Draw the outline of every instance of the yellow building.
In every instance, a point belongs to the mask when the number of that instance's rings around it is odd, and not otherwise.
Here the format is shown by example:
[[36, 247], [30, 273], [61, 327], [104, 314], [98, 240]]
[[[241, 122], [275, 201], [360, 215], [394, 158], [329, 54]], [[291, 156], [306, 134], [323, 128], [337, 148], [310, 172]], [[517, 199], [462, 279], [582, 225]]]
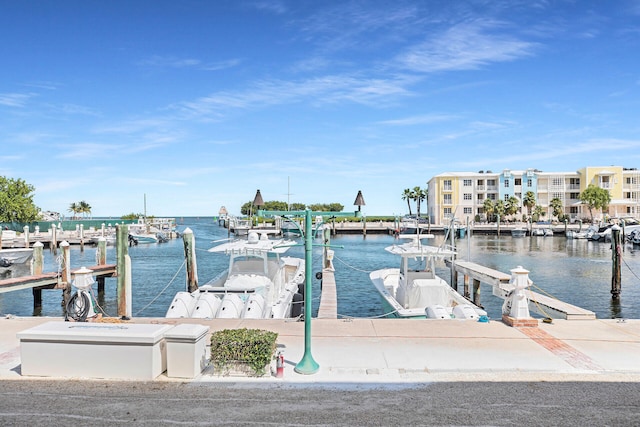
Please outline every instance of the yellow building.
[[490, 171], [468, 172], [448, 172], [432, 177], [428, 182], [427, 210], [432, 224], [447, 224], [454, 218], [463, 223], [467, 221], [485, 221], [486, 217], [483, 205], [487, 199], [493, 202], [500, 200], [506, 202], [515, 197], [519, 202], [519, 211], [508, 219], [521, 220], [523, 215], [529, 213], [522, 203], [530, 191], [534, 195], [535, 205], [540, 207], [543, 213], [542, 220], [554, 220], [551, 204], [552, 199], [558, 199], [562, 205], [564, 214], [572, 222], [579, 220], [590, 220], [588, 209], [580, 202], [580, 195], [591, 183], [610, 192], [611, 202], [606, 213], [594, 212], [594, 219], [602, 220], [605, 215], [609, 217], [629, 217], [640, 218], [640, 172], [635, 168], [624, 168], [617, 165], [607, 167], [586, 167], [574, 172], [545, 172], [534, 169], [519, 171], [506, 169], [498, 173]]

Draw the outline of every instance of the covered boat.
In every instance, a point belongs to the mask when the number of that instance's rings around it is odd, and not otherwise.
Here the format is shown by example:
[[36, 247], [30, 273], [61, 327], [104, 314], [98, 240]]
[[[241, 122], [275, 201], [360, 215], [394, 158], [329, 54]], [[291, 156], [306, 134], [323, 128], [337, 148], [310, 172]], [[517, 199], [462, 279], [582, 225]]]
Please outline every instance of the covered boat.
[[400, 268], [387, 268], [374, 271], [370, 274], [370, 279], [381, 297], [389, 317], [412, 318], [448, 319], [477, 319], [487, 313], [457, 292], [435, 273], [435, 262], [439, 259], [451, 258], [455, 255], [454, 251], [443, 248], [421, 244], [420, 239], [433, 236], [405, 236], [400, 237], [408, 237], [412, 240], [403, 244], [395, 244], [384, 249], [389, 252], [400, 256]]
[[299, 317], [302, 311], [303, 294], [305, 277], [305, 262], [300, 258], [282, 256], [295, 242], [283, 239], [271, 240], [265, 232], [260, 237], [256, 231], [250, 231], [246, 238], [234, 240], [209, 249], [210, 252], [229, 254], [229, 267], [224, 273], [208, 282], [191, 293], [185, 291], [177, 293], [166, 314], [167, 318], [241, 318], [262, 319]]

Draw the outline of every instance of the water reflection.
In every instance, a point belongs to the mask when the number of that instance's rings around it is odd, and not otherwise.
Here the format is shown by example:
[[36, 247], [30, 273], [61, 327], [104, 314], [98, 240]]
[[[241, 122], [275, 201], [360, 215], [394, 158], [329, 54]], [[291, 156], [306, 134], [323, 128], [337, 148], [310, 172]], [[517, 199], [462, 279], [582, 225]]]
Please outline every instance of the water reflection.
[[[538, 292], [549, 294], [563, 301], [594, 311], [598, 318], [640, 318], [640, 250], [628, 246], [623, 254], [622, 275], [622, 293], [619, 301], [613, 301], [610, 293], [612, 268], [610, 244], [567, 239], [563, 236], [514, 238], [506, 236], [473, 235], [470, 240], [465, 239], [457, 240], [460, 259], [472, 261], [506, 273], [520, 265], [530, 271], [530, 276]], [[400, 259], [384, 251], [385, 247], [397, 242], [392, 236], [368, 234], [365, 240], [361, 235], [332, 237], [331, 244], [336, 245], [334, 261], [338, 295], [338, 312], [340, 316], [375, 317], [385, 314], [380, 299], [369, 279], [369, 272], [386, 267], [397, 267]], [[185, 288], [186, 279], [183, 267], [183, 240], [177, 239], [161, 245], [141, 245], [128, 249], [132, 262], [133, 298], [132, 304], [134, 316], [148, 317], [163, 316], [175, 293]], [[227, 231], [209, 218], [186, 218], [182, 228], [189, 226], [195, 233], [199, 283], [215, 276], [227, 267], [228, 257], [206, 252], [219, 239], [227, 238]], [[0, 294], [0, 314], [58, 316], [62, 314], [60, 291], [43, 290], [43, 308], [36, 313], [33, 309], [33, 297], [30, 289]], [[117, 313], [116, 279], [107, 279], [104, 294], [98, 296], [98, 303], [110, 316]], [[499, 318], [503, 301], [492, 295], [492, 288], [484, 283], [481, 287], [481, 302], [492, 318]], [[84, 251], [71, 247], [72, 269], [95, 264], [95, 248], [86, 247]], [[45, 250], [45, 271], [57, 271], [58, 257]], [[314, 273], [320, 270], [322, 248], [318, 246], [313, 249]], [[314, 279], [313, 306], [316, 312], [319, 302], [320, 282]], [[449, 282], [451, 273], [443, 264], [437, 268], [437, 274]], [[115, 249], [109, 246], [107, 263], [115, 263]], [[295, 247], [288, 254], [304, 257], [303, 247]], [[443, 236], [437, 236], [430, 244], [442, 244]], [[458, 287], [462, 291], [462, 276]]]

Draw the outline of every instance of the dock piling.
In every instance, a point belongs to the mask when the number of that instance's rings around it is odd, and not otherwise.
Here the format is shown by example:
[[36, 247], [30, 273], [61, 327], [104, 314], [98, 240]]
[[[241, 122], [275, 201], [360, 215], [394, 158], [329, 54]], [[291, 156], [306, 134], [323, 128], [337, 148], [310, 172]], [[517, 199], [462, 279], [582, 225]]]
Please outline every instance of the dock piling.
[[186, 261], [187, 282], [188, 292], [195, 292], [198, 288], [197, 266], [195, 248], [195, 238], [193, 232], [190, 228], [186, 228], [183, 233], [183, 240], [185, 257]]
[[126, 317], [131, 316], [127, 309], [128, 305], [127, 296], [129, 292], [127, 291], [128, 284], [130, 285], [130, 258], [128, 254], [128, 224], [116, 224], [116, 248], [117, 270], [117, 287], [118, 315], [120, 317]]
[[621, 246], [620, 226], [614, 225], [611, 229], [612, 260], [612, 271], [611, 290], [612, 298], [615, 300], [619, 299], [621, 291], [621, 265], [620, 261], [621, 253]]

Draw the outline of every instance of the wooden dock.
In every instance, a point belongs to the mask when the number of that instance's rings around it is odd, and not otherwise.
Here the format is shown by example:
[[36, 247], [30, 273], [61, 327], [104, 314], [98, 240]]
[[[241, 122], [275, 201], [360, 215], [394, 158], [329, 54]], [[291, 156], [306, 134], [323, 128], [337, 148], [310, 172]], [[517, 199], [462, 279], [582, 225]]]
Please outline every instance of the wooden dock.
[[337, 295], [335, 278], [333, 270], [325, 268], [323, 270], [321, 290], [321, 295], [317, 318], [322, 319], [337, 319]]
[[[512, 289], [509, 283], [511, 278], [510, 275], [475, 263], [455, 260], [455, 262], [447, 261], [447, 266], [452, 269], [452, 284], [457, 290], [457, 277], [459, 273], [464, 274], [464, 295], [468, 298], [472, 296], [474, 303], [479, 304], [479, 292], [481, 283], [490, 284], [493, 288], [493, 294], [504, 299]], [[529, 309], [543, 316], [547, 317], [571, 320], [586, 320], [595, 319], [595, 313], [593, 312], [527, 289], [525, 292], [529, 301]], [[469, 290], [469, 278], [473, 279], [473, 287], [471, 293]]]
[[[66, 285], [60, 274], [56, 272], [49, 272], [36, 275], [25, 276], [0, 280], [0, 293], [4, 293], [24, 289], [63, 289]], [[95, 279], [116, 276], [116, 264], [106, 264], [86, 267], [93, 271]], [[71, 274], [73, 275], [76, 271], [72, 269]]]

